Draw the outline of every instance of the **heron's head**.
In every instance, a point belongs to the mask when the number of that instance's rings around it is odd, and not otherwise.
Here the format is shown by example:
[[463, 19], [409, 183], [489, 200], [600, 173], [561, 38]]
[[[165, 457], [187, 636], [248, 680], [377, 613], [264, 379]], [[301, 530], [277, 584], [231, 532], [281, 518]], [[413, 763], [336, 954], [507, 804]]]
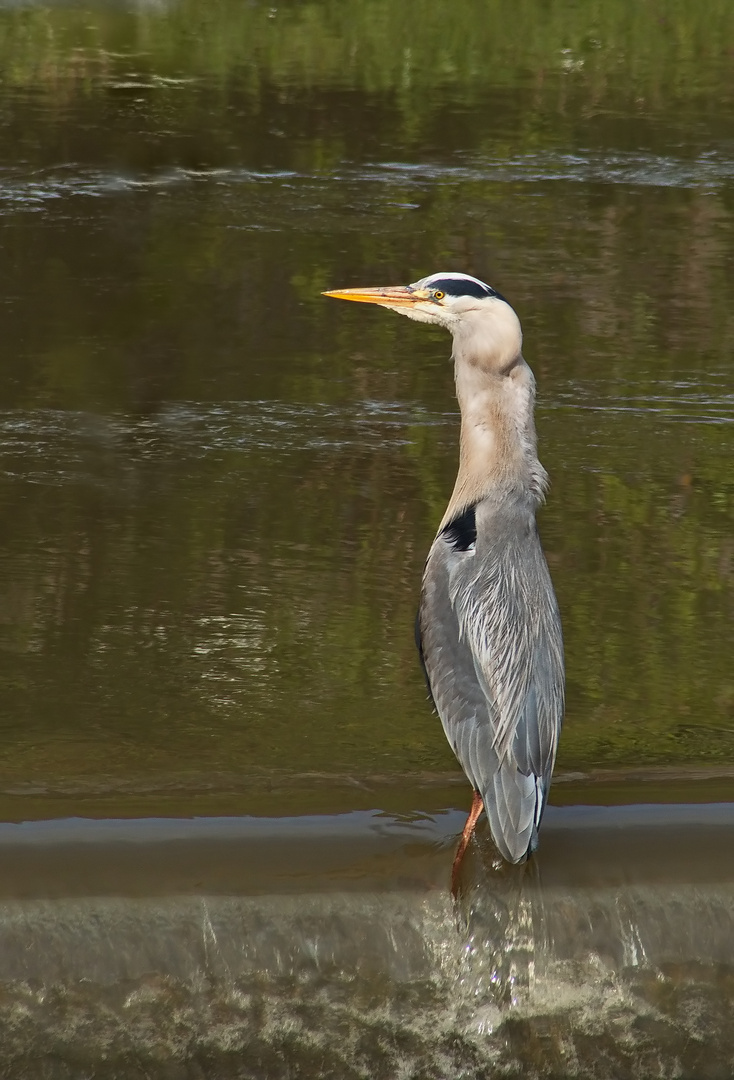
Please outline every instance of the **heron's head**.
[[490, 315], [497, 310], [498, 304], [509, 306], [502, 296], [491, 287], [472, 276], [456, 272], [438, 272], [406, 286], [343, 289], [328, 291], [324, 295], [347, 300], [377, 304], [405, 315], [414, 320], [443, 326], [452, 331], [471, 312]]
[[347, 300], [377, 304], [405, 315], [416, 321], [439, 325], [449, 330], [455, 338], [455, 356], [481, 362], [486, 359], [495, 362], [519, 356], [522, 338], [519, 320], [511, 306], [495, 289], [470, 275], [457, 272], [437, 272], [407, 286], [344, 289], [328, 291], [324, 295]]

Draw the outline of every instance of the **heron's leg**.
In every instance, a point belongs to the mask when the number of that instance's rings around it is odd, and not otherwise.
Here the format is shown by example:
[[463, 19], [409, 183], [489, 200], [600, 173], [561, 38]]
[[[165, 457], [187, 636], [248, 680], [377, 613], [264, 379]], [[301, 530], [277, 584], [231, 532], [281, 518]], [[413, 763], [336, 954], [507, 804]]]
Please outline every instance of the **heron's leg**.
[[458, 890], [458, 880], [461, 863], [479, 817], [484, 808], [482, 798], [478, 791], [474, 790], [472, 804], [461, 838], [452, 867], [452, 883], [451, 887], [452, 895], [456, 897]]

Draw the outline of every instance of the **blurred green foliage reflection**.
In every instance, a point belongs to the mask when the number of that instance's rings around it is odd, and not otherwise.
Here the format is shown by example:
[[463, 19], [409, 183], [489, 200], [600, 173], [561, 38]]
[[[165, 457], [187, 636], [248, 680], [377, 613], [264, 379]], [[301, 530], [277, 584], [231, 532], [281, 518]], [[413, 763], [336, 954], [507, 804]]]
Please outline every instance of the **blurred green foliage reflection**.
[[734, 758], [734, 479], [732, 141], [734, 9], [730, 2], [592, 3], [480, 0], [403, 6], [375, 0], [270, 5], [191, 0], [167, 5], [20, 4], [0, 9], [0, 224], [4, 274], [0, 352], [0, 689], [3, 705], [2, 790], [83, 792], [136, 788], [196, 790], [230, 780], [306, 774], [439, 776], [457, 768], [426, 701], [411, 635], [422, 562], [451, 488], [457, 427], [447, 338], [384, 313], [338, 306], [319, 296], [329, 286], [398, 283], [437, 269], [465, 269], [492, 281], [516, 305], [526, 332], [526, 355], [538, 375], [540, 447], [554, 486], [541, 525], [564, 616], [570, 698], [559, 768], [710, 763], [727, 768]]

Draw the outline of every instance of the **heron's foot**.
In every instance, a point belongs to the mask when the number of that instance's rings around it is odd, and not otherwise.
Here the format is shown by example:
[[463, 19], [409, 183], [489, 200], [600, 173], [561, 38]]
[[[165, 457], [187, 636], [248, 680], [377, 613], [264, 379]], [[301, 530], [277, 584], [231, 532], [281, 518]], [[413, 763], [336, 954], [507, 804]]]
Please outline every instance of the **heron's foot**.
[[471, 808], [463, 830], [461, 838], [452, 867], [451, 886], [451, 892], [454, 899], [458, 897], [460, 868], [465, 853], [475, 828], [478, 819], [484, 808], [481, 795], [475, 790], [473, 794], [473, 799]]

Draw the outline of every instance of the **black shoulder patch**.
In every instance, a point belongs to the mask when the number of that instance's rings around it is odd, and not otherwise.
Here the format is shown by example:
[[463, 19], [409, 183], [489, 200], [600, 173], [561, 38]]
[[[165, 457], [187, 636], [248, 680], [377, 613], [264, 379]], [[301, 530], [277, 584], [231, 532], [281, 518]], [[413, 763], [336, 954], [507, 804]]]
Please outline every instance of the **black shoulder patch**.
[[476, 521], [476, 505], [472, 504], [450, 522], [442, 531], [442, 535], [455, 551], [467, 551], [475, 544], [477, 536]]

